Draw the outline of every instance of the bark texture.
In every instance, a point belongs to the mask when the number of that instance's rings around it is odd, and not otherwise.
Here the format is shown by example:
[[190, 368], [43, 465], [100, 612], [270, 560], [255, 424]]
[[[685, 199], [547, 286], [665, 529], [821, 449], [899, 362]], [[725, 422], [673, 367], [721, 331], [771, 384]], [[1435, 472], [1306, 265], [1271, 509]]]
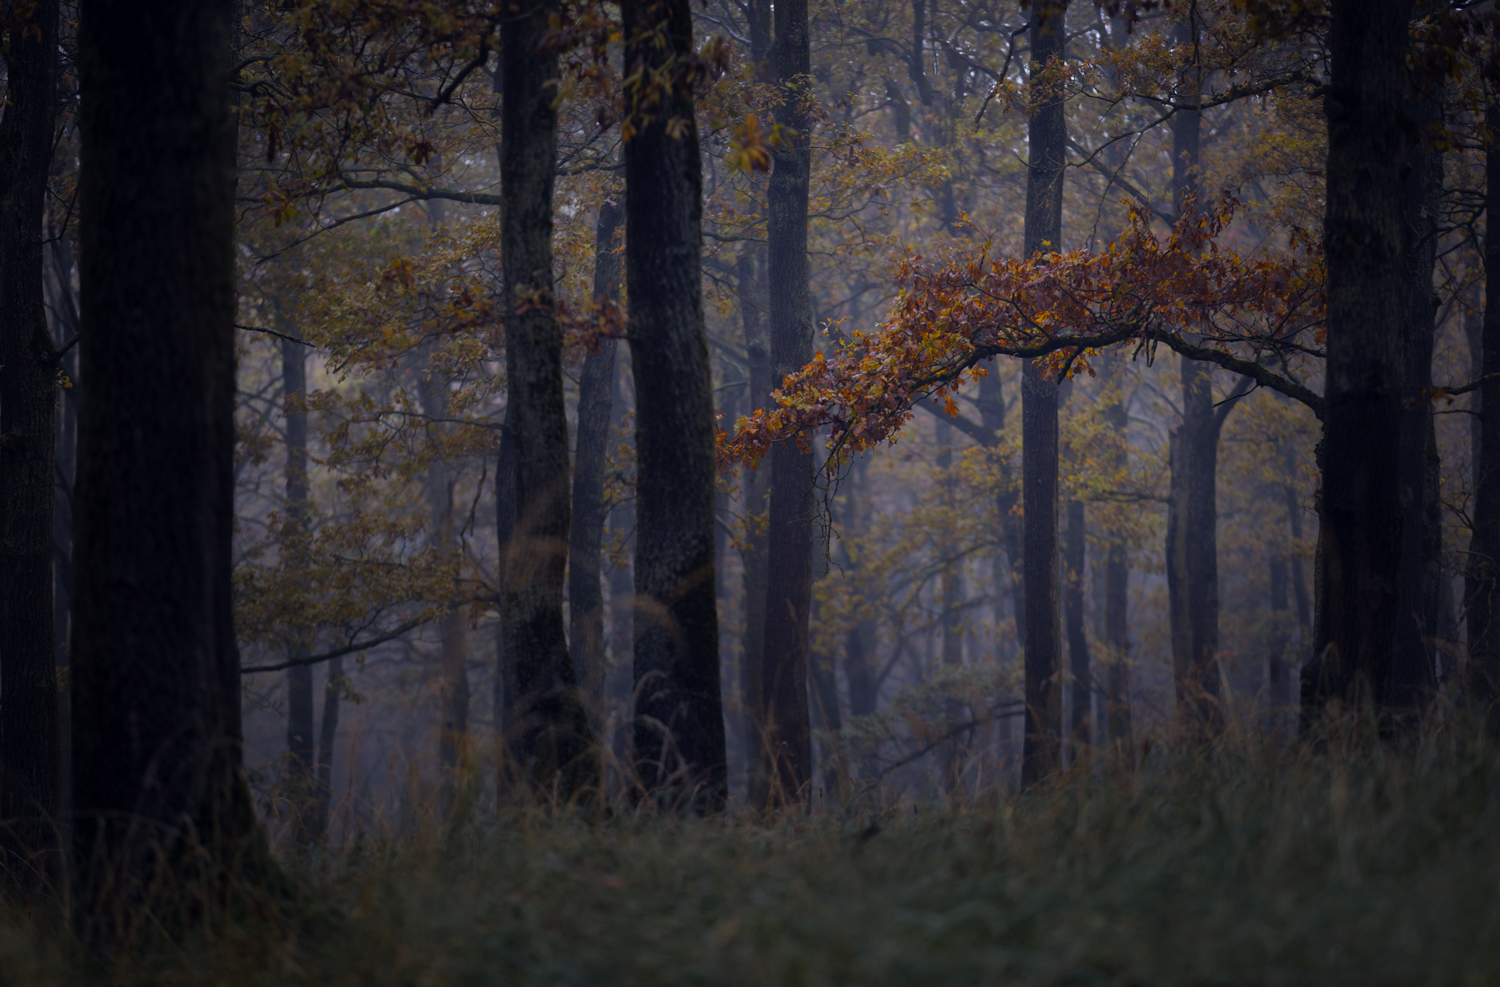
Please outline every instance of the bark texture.
[[597, 754], [569, 655], [564, 625], [563, 592], [571, 509], [568, 493], [568, 435], [562, 380], [562, 334], [553, 312], [552, 218], [557, 126], [555, 85], [559, 76], [557, 51], [544, 45], [549, 19], [561, 10], [556, 0], [527, 0], [502, 25], [502, 262], [505, 278], [506, 347], [508, 399], [507, 427], [515, 447], [515, 524], [506, 552], [501, 611], [504, 660], [508, 667], [505, 730], [517, 772], [539, 790], [558, 791], [565, 798], [598, 782]]
[[691, 7], [688, 0], [626, 0], [621, 6], [625, 39], [626, 75], [658, 73], [667, 85], [653, 93], [639, 86], [627, 87], [625, 117], [635, 132], [625, 144], [627, 277], [632, 363], [636, 399], [637, 497], [635, 651], [635, 759], [639, 780], [654, 797], [715, 812], [726, 798], [725, 736], [721, 701], [714, 563], [715, 428], [710, 367], [701, 297], [701, 166], [688, 59], [693, 52]]
[[1433, 281], [1443, 180], [1443, 153], [1433, 144], [1432, 128], [1440, 121], [1441, 107], [1435, 94], [1408, 107], [1419, 129], [1417, 146], [1406, 181], [1406, 311], [1404, 371], [1400, 433], [1400, 498], [1403, 520], [1395, 650], [1389, 679], [1383, 685], [1381, 700], [1393, 712], [1391, 727], [1413, 729], [1421, 711], [1435, 690], [1442, 541], [1439, 459], [1431, 394], [1435, 323], [1439, 301]]
[[1327, 190], [1324, 230], [1328, 289], [1324, 436], [1322, 442], [1321, 613], [1317, 621], [1316, 658], [1305, 668], [1304, 715], [1310, 720], [1328, 698], [1339, 697], [1348, 705], [1376, 699], [1374, 692], [1391, 674], [1403, 524], [1399, 493], [1399, 444], [1406, 303], [1404, 253], [1405, 175], [1413, 129], [1404, 110], [1407, 27], [1412, 7], [1410, 0], [1333, 0], [1329, 38], [1331, 77], [1325, 105], [1328, 123]]
[[[768, 582], [761, 690], [761, 706], [764, 737], [761, 747], [768, 797], [774, 802], [788, 803], [805, 795], [813, 773], [808, 695], [808, 633], [812, 579], [810, 551], [814, 485], [812, 452], [799, 441], [778, 443], [770, 452], [771, 479], [768, 512]], [[799, 89], [809, 83], [810, 57], [807, 0], [779, 0], [774, 7], [775, 37], [773, 47], [777, 81], [783, 92], [776, 119], [789, 138], [777, 145], [767, 195], [768, 314], [773, 386], [812, 360], [813, 317], [808, 283], [807, 222], [810, 168], [810, 120], [801, 110]]]
[[0, 686], [5, 700], [0, 705], [0, 858], [6, 873], [24, 887], [57, 875], [56, 817], [60, 795], [59, 709], [54, 637], [53, 584], [54, 425], [57, 355], [45, 317], [43, 223], [56, 105], [58, 5], [55, 0], [6, 8], [11, 21], [6, 41], [7, 100], [0, 123], [0, 313]]
[[[1500, 237], [1485, 238], [1486, 297], [1479, 340], [1480, 376], [1493, 377], [1478, 388], [1478, 446], [1469, 558], [1465, 582], [1470, 690], [1475, 701], [1488, 711], [1488, 721], [1493, 730], [1500, 721], [1494, 710], [1500, 694], [1500, 303]], [[1486, 215], [1500, 215], [1500, 139], [1492, 143], [1486, 154]], [[1500, 133], [1500, 105], [1492, 103], [1486, 110], [1486, 122], [1492, 133]]]
[[80, 205], [83, 393], [78, 456], [76, 633], [73, 659], [76, 901], [94, 935], [124, 934], [156, 878], [238, 884], [271, 870], [241, 768], [240, 684], [231, 605], [231, 542], [234, 512], [234, 120], [230, 109], [231, 43], [237, 5], [226, 0], [119, 2], [88, 0], [80, 6], [81, 136]]
[[[1024, 365], [1022, 387], [1022, 496], [1024, 504], [1023, 573], [1025, 592], [1025, 720], [1021, 784], [1027, 788], [1043, 781], [1059, 767], [1062, 725], [1061, 646], [1057, 528], [1058, 441], [1058, 397], [1056, 384], [1043, 378], [1041, 363], [1029, 359]], [[1028, 129], [1029, 155], [1024, 241], [1026, 255], [1061, 249], [1061, 212], [1067, 126], [1061, 90], [1042, 75], [1048, 65], [1064, 56], [1066, 0], [1036, 0], [1031, 23], [1031, 96], [1034, 106]]]

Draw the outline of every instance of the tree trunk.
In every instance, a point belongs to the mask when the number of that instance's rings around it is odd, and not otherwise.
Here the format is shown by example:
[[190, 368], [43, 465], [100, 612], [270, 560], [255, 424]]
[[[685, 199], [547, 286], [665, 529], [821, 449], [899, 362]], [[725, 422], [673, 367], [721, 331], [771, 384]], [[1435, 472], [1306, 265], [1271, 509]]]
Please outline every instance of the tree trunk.
[[77, 897], [90, 937], [124, 936], [143, 914], [160, 921], [163, 911], [140, 907], [146, 890], [171, 886], [188, 908], [221, 893], [180, 891], [183, 882], [244, 885], [272, 872], [241, 768], [240, 684], [231, 595], [235, 428], [234, 118], [229, 104], [236, 5], [228, 0], [126, 4], [87, 0], [80, 8], [82, 376], [88, 383], [80, 410], [76, 625], [73, 670]]
[[44, 210], [56, 107], [58, 7], [56, 0], [8, 8], [8, 98], [0, 124], [0, 276], [6, 289], [0, 293], [0, 681], [5, 699], [0, 705], [0, 816], [5, 822], [0, 838], [4, 871], [27, 888], [59, 875], [56, 830], [60, 791], [58, 705], [53, 598], [54, 407], [57, 355], [46, 320], [44, 285]]
[[316, 801], [313, 822], [309, 832], [309, 842], [316, 843], [322, 842], [327, 833], [330, 816], [332, 769], [332, 761], [336, 740], [341, 697], [343, 689], [343, 657], [335, 657], [329, 661], [327, 683], [325, 688], [316, 769]]
[[[288, 566], [301, 573], [310, 562], [307, 525], [308, 503], [306, 381], [305, 346], [286, 338], [281, 342], [286, 458], [284, 477], [287, 524], [283, 549], [288, 555]], [[314, 771], [315, 749], [312, 666], [303, 663], [287, 669], [287, 770], [290, 792], [293, 839], [297, 848], [309, 844], [315, 809]], [[306, 657], [310, 643], [309, 628], [297, 627], [287, 656], [292, 659]], [[287, 328], [278, 313], [278, 330]]]
[[[1465, 580], [1470, 690], [1475, 702], [1485, 710], [1491, 730], [1500, 725], [1500, 716], [1494, 712], [1500, 695], [1500, 237], [1485, 238], [1485, 302], [1480, 340], [1481, 376], [1493, 377], [1478, 388], [1479, 451], [1476, 466], [1469, 559]], [[1500, 215], [1500, 140], [1493, 140], [1486, 154], [1486, 214]], [[1500, 104], [1491, 103], [1486, 110], [1486, 123], [1493, 133], [1500, 133]]]
[[[601, 551], [607, 511], [604, 501], [605, 470], [611, 427], [616, 342], [612, 339], [599, 339], [597, 348], [585, 357], [579, 391], [573, 484], [573, 522], [570, 535], [568, 577], [570, 648], [575, 671], [582, 685], [585, 702], [598, 731], [606, 727], [604, 692], [606, 673]], [[616, 201], [602, 202], [597, 219], [593, 292], [596, 302], [619, 300], [623, 273], [622, 256], [615, 252], [615, 238], [624, 221], [624, 210]]]
[[[1025, 592], [1025, 719], [1022, 772], [1023, 788], [1039, 784], [1060, 766], [1061, 720], [1061, 635], [1057, 543], [1058, 403], [1057, 385], [1042, 378], [1042, 362], [1030, 359], [1024, 364], [1022, 390], [1024, 538], [1023, 569]], [[1061, 221], [1066, 129], [1063, 93], [1044, 88], [1037, 76], [1049, 63], [1064, 56], [1066, 0], [1036, 0], [1030, 29], [1033, 113], [1027, 130], [1030, 153], [1024, 239], [1026, 256], [1061, 248]]]
[[625, 143], [627, 276], [632, 360], [636, 399], [637, 513], [635, 659], [636, 716], [634, 757], [641, 782], [654, 797], [717, 812], [726, 798], [726, 770], [713, 561], [716, 460], [712, 384], [701, 297], [701, 166], [687, 58], [693, 53], [690, 0], [625, 0], [621, 6], [626, 44], [626, 75], [659, 73], [666, 90], [627, 87], [625, 112], [636, 133]]
[[[742, 481], [743, 512], [747, 529], [742, 553], [745, 621], [741, 662], [741, 687], [743, 712], [742, 735], [746, 759], [747, 797], [751, 805], [765, 805], [768, 795], [761, 716], [761, 679], [763, 671], [769, 546], [766, 512], [770, 478], [769, 468], [746, 467]], [[770, 405], [771, 375], [768, 346], [761, 318], [761, 290], [757, 260], [747, 251], [736, 264], [736, 278], [746, 351], [750, 412], [762, 409]]]
[[1378, 700], [1392, 711], [1396, 726], [1410, 730], [1436, 687], [1436, 654], [1442, 542], [1439, 462], [1431, 395], [1435, 318], [1439, 301], [1433, 283], [1443, 179], [1443, 154], [1433, 143], [1430, 129], [1441, 121], [1441, 105], [1435, 94], [1409, 108], [1421, 135], [1407, 180], [1405, 247], [1407, 257], [1404, 374], [1400, 431], [1400, 504], [1404, 508], [1395, 649], [1390, 675]]
[[[1107, 675], [1108, 715], [1109, 736], [1121, 756], [1133, 763], [1133, 735], [1130, 696], [1128, 617], [1128, 559], [1124, 538], [1118, 530], [1108, 532], [1105, 554], [1104, 635], [1110, 662]], [[1124, 470], [1127, 445], [1128, 414], [1124, 398], [1119, 391], [1122, 359], [1117, 352], [1104, 357], [1106, 397], [1101, 414], [1118, 435], [1119, 448], [1111, 453], [1110, 466], [1115, 471]]]
[[557, 52], [545, 40], [551, 18], [561, 9], [556, 0], [538, 0], [502, 23], [502, 241], [505, 289], [508, 425], [515, 443], [516, 526], [507, 549], [502, 615], [505, 660], [512, 670], [506, 683], [515, 685], [506, 730], [520, 771], [538, 791], [551, 791], [556, 784], [564, 798], [598, 782], [598, 758], [568, 652], [563, 613], [563, 592], [570, 521], [568, 435], [562, 380], [562, 334], [553, 312], [552, 231], [557, 120], [555, 84], [559, 77]]
[[1085, 511], [1083, 502], [1070, 498], [1066, 507], [1067, 523], [1064, 571], [1065, 584], [1064, 601], [1071, 677], [1072, 681], [1070, 731], [1074, 763], [1085, 759], [1092, 742], [1091, 728], [1093, 691], [1089, 649], [1085, 624], [1083, 575], [1086, 563]]
[[1325, 105], [1328, 122], [1327, 191], [1324, 229], [1328, 291], [1321, 543], [1321, 600], [1326, 612], [1318, 618], [1317, 667], [1303, 670], [1309, 681], [1310, 718], [1330, 696], [1351, 704], [1370, 700], [1391, 672], [1403, 525], [1398, 489], [1403, 350], [1406, 303], [1403, 233], [1405, 210], [1404, 173], [1412, 140], [1405, 112], [1407, 29], [1411, 0], [1333, 0], [1330, 31], [1331, 79]]
[[[812, 770], [809, 713], [807, 696], [809, 611], [811, 594], [811, 520], [814, 512], [812, 452], [799, 441], [785, 441], [772, 448], [768, 532], [768, 581], [761, 700], [764, 735], [762, 754], [770, 801], [787, 804], [805, 796]], [[813, 320], [808, 282], [807, 230], [811, 120], [801, 111], [799, 83], [805, 85], [810, 68], [807, 0], [782, 0], [774, 6], [774, 60], [783, 98], [777, 109], [777, 124], [787, 136], [776, 148], [767, 196], [769, 327], [773, 386], [811, 361]]]

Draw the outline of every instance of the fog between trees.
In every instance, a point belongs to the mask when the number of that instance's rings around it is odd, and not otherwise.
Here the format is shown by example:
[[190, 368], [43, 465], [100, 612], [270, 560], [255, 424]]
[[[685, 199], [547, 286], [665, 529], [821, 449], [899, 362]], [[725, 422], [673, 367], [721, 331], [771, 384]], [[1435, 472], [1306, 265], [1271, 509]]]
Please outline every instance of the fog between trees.
[[1500, 546], [1500, 369], [1500, 316], [1487, 309], [1493, 109], [1493, 15], [1463, 6], [1336, 0], [1323, 12], [1241, 3], [1127, 4], [624, 0], [618, 5], [146, 3], [140, 16], [89, 0], [12, 12], [0, 160], [0, 723], [8, 870], [38, 887], [66, 873], [95, 919], [166, 869], [211, 882], [213, 867], [154, 852], [193, 844], [275, 883], [272, 853], [338, 845], [371, 825], [455, 817], [529, 799], [718, 812], [987, 796], [1042, 787], [1062, 771], [1132, 772], [1155, 743], [1208, 748], [1227, 735], [1287, 748], [1333, 713], [1359, 712], [1394, 742], [1494, 700], [1493, 558]]

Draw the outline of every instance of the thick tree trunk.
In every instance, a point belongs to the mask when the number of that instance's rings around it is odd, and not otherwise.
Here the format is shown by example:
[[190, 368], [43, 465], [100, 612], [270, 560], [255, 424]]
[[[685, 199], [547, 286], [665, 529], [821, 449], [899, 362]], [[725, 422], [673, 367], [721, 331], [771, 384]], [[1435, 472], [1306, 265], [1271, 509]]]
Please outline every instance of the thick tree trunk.
[[1406, 181], [1406, 313], [1403, 393], [1400, 430], [1400, 503], [1404, 509], [1395, 650], [1390, 677], [1383, 685], [1378, 701], [1391, 709], [1398, 727], [1412, 728], [1435, 688], [1442, 541], [1439, 461], [1431, 396], [1435, 318], [1439, 301], [1433, 283], [1443, 179], [1443, 151], [1433, 146], [1430, 129], [1440, 121], [1441, 107], [1435, 95], [1416, 104], [1409, 113], [1419, 127], [1419, 146]]
[[[1484, 312], [1480, 337], [1481, 377], [1495, 375], [1478, 389], [1479, 435], [1472, 517], [1472, 532], [1465, 583], [1470, 691], [1476, 703], [1486, 710], [1492, 730], [1500, 723], [1495, 711], [1500, 694], [1500, 301], [1500, 237], [1487, 237], [1484, 243], [1486, 280]], [[1493, 140], [1486, 154], [1486, 215], [1500, 215], [1500, 139]], [[1492, 103], [1486, 110], [1486, 122], [1492, 133], [1500, 133], [1500, 104]]]
[[1411, 0], [1333, 0], [1330, 31], [1331, 77], [1326, 103], [1329, 134], [1324, 234], [1328, 273], [1326, 403], [1322, 446], [1321, 605], [1313, 668], [1305, 668], [1309, 719], [1330, 696], [1352, 704], [1370, 700], [1391, 672], [1403, 525], [1399, 494], [1399, 443], [1406, 302], [1403, 230], [1405, 211], [1404, 175], [1412, 137], [1404, 110], [1406, 49]]
[[0, 124], [0, 282], [6, 287], [0, 294], [0, 685], [5, 699], [0, 705], [0, 852], [5, 873], [26, 887], [58, 875], [56, 827], [60, 793], [59, 729], [53, 594], [54, 407], [57, 355], [45, 316], [43, 249], [44, 207], [56, 109], [58, 5], [55, 0], [8, 8], [7, 42], [8, 98]]
[[[606, 673], [601, 551], [607, 511], [604, 501], [605, 468], [611, 429], [616, 340], [600, 338], [597, 349], [585, 356], [579, 391], [573, 484], [573, 521], [570, 535], [568, 575], [570, 649], [576, 674], [582, 684], [585, 703], [598, 730], [606, 726], [604, 692]], [[618, 302], [623, 278], [622, 256], [615, 252], [615, 238], [624, 221], [624, 209], [616, 201], [606, 200], [600, 207], [596, 225], [595, 265], [593, 290], [596, 301]]]
[[502, 247], [505, 288], [508, 424], [515, 443], [515, 526], [507, 553], [501, 612], [508, 685], [514, 685], [506, 731], [520, 771], [538, 790], [551, 791], [558, 783], [564, 798], [598, 782], [598, 758], [569, 655], [564, 625], [563, 592], [571, 510], [568, 492], [568, 434], [562, 382], [562, 333], [553, 313], [552, 230], [557, 120], [555, 83], [559, 76], [557, 52], [544, 43], [550, 20], [560, 9], [557, 0], [531, 0], [502, 24]]
[[316, 766], [316, 799], [312, 825], [309, 830], [309, 842], [315, 843], [322, 842], [328, 831], [332, 793], [332, 768], [343, 683], [343, 657], [335, 657], [328, 664], [328, 679], [325, 689]]
[[[807, 694], [808, 632], [811, 592], [811, 522], [814, 511], [812, 452], [797, 441], [787, 441], [772, 447], [768, 532], [768, 580], [761, 697], [764, 737], [762, 754], [770, 801], [787, 804], [804, 796], [811, 777], [811, 742]], [[777, 111], [777, 123], [788, 136], [776, 149], [767, 196], [769, 324], [773, 386], [812, 360], [813, 321], [808, 282], [807, 229], [811, 121], [801, 110], [797, 86], [811, 70], [806, 0], [782, 0], [775, 5], [774, 61], [784, 97]]]
[[[158, 878], [240, 884], [268, 875], [271, 867], [241, 769], [239, 664], [232, 618], [231, 569], [234, 508], [234, 120], [229, 104], [236, 4], [225, 0], [125, 4], [88, 0], [80, 8], [82, 376], [88, 382], [80, 411], [76, 625], [73, 665], [77, 901], [93, 936], [122, 936], [142, 914], [160, 921], [163, 912], [138, 906]], [[196, 906], [219, 892], [185, 900]]]
[[[284, 546], [290, 567], [301, 573], [310, 562], [307, 525], [308, 503], [306, 380], [305, 346], [286, 338], [281, 343], [286, 459], [284, 475], [287, 524]], [[287, 745], [293, 839], [298, 848], [308, 845], [313, 822], [315, 745], [312, 665], [300, 664], [287, 669]], [[290, 660], [307, 656], [310, 642], [308, 628], [298, 628], [287, 652]], [[285, 332], [285, 322], [278, 317], [278, 329]]]
[[637, 408], [637, 513], [635, 663], [636, 708], [634, 757], [641, 784], [657, 797], [706, 811], [718, 811], [726, 796], [726, 770], [713, 561], [716, 460], [712, 384], [701, 297], [701, 166], [687, 58], [693, 53], [690, 0], [625, 0], [622, 5], [627, 75], [662, 73], [666, 90], [627, 87], [625, 113], [637, 131], [625, 145], [627, 274], [632, 360]]
[[[1060, 766], [1061, 720], [1061, 634], [1057, 545], [1058, 397], [1056, 384], [1043, 379], [1041, 362], [1028, 359], [1023, 370], [1022, 394], [1024, 535], [1023, 568], [1025, 591], [1025, 720], [1022, 773], [1023, 788], [1040, 783]], [[1024, 239], [1026, 255], [1061, 249], [1061, 221], [1066, 129], [1063, 93], [1044, 88], [1037, 77], [1048, 64], [1063, 57], [1066, 0], [1036, 0], [1030, 28], [1033, 114], [1027, 130], [1030, 150]]]

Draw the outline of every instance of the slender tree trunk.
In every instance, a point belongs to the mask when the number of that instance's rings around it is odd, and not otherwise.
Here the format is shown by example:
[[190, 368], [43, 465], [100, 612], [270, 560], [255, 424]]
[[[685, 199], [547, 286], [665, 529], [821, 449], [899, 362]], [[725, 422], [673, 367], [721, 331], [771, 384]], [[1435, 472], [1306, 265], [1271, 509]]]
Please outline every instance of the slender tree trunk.
[[[1478, 389], [1479, 448], [1476, 465], [1471, 538], [1465, 582], [1470, 689], [1474, 700], [1489, 712], [1489, 725], [1494, 730], [1500, 721], [1494, 710], [1500, 695], [1500, 237], [1487, 237], [1484, 242], [1485, 302], [1480, 340], [1481, 376], [1497, 375]], [[1486, 154], [1486, 214], [1500, 215], [1500, 139], [1493, 140]], [[1500, 104], [1492, 103], [1486, 108], [1486, 123], [1492, 134], [1500, 134]]]
[[0, 276], [6, 289], [0, 293], [0, 681], [5, 699], [0, 705], [0, 818], [0, 849], [5, 872], [25, 887], [59, 875], [56, 832], [60, 773], [53, 589], [54, 410], [57, 355], [46, 320], [44, 287], [44, 210], [56, 108], [58, 3], [54, 0], [8, 7], [7, 43], [8, 97], [0, 123]]
[[[79, 380], [77, 369], [77, 346], [66, 351], [59, 367], [70, 384], [63, 392], [58, 408], [53, 523], [54, 546], [54, 644], [56, 665], [62, 678], [58, 692], [60, 753], [58, 830], [61, 847], [70, 847], [72, 810], [71, 691], [67, 685], [73, 623], [74, 578], [73, 559], [74, 535], [74, 480], [76, 468]], [[48, 231], [53, 253], [55, 294], [53, 307], [58, 316], [53, 323], [58, 346], [76, 337], [79, 329], [76, 295], [72, 282], [73, 264], [69, 240], [49, 222]]]
[[[288, 553], [289, 566], [300, 574], [310, 563], [307, 525], [308, 503], [306, 380], [305, 346], [286, 338], [281, 343], [286, 456], [285, 487], [287, 525], [283, 550]], [[287, 669], [287, 766], [291, 792], [293, 840], [298, 848], [308, 845], [313, 821], [315, 749], [312, 666], [304, 664]], [[294, 659], [307, 656], [310, 643], [308, 629], [298, 627], [287, 657]], [[287, 329], [278, 312], [278, 330]]]
[[[1130, 682], [1128, 622], [1128, 558], [1123, 535], [1116, 529], [1108, 533], [1105, 552], [1104, 636], [1109, 658], [1107, 681], [1109, 737], [1122, 757], [1133, 760], [1133, 735], [1130, 698]], [[1125, 433], [1128, 425], [1128, 414], [1124, 397], [1120, 392], [1121, 358], [1118, 353], [1110, 353], [1104, 359], [1106, 396], [1101, 413], [1116, 433], [1118, 445], [1109, 458], [1111, 468], [1117, 472], [1123, 471], [1128, 447]]]
[[625, 144], [627, 276], [632, 360], [637, 407], [636, 442], [638, 461], [635, 659], [636, 709], [634, 757], [641, 781], [649, 793], [705, 811], [718, 811], [726, 797], [726, 770], [713, 561], [716, 460], [711, 373], [701, 299], [701, 167], [688, 59], [693, 53], [690, 0], [623, 0], [626, 74], [661, 77], [665, 89], [626, 88], [626, 115], [636, 132]]
[[[585, 357], [579, 391], [573, 486], [573, 522], [570, 535], [568, 579], [570, 649], [575, 670], [583, 686], [584, 699], [598, 730], [605, 729], [604, 692], [606, 673], [601, 551], [607, 511], [604, 500], [605, 467], [611, 430], [616, 341], [612, 339], [600, 339], [597, 348]], [[593, 293], [596, 301], [618, 302], [623, 276], [622, 256], [615, 252], [615, 239], [624, 222], [624, 209], [616, 201], [606, 200], [600, 207], [597, 219]]]
[[1081, 500], [1069, 499], [1066, 510], [1067, 523], [1064, 570], [1065, 582], [1064, 601], [1072, 683], [1070, 731], [1074, 762], [1085, 759], [1092, 742], [1092, 698], [1093, 690], [1089, 646], [1085, 624], [1083, 575], [1086, 564], [1085, 508]]
[[[131, 4], [86, 0], [80, 7], [82, 375], [88, 383], [80, 411], [74, 700], [76, 899], [91, 937], [123, 936], [144, 914], [161, 921], [164, 911], [140, 907], [144, 891], [196, 882], [245, 884], [272, 872], [242, 770], [239, 665], [232, 618], [231, 574], [234, 507], [234, 118], [229, 104], [236, 5], [228, 0]], [[219, 896], [187, 893], [185, 908]]]
[[328, 667], [328, 680], [325, 688], [316, 767], [316, 802], [312, 825], [309, 832], [309, 841], [315, 843], [322, 842], [326, 837], [329, 825], [332, 790], [332, 768], [337, 732], [341, 698], [344, 686], [342, 656], [330, 660]]
[[[742, 552], [745, 620], [741, 666], [741, 688], [743, 709], [742, 736], [746, 759], [747, 797], [751, 805], [765, 805], [768, 795], [761, 716], [761, 678], [763, 674], [769, 544], [766, 513], [770, 479], [769, 468], [746, 467], [742, 481], [743, 510], [747, 529]], [[747, 371], [751, 412], [769, 406], [771, 385], [769, 352], [761, 315], [761, 290], [757, 260], [748, 251], [741, 255], [736, 267], [736, 278], [747, 357]]]
[[[1184, 723], [1204, 727], [1219, 722], [1218, 607], [1216, 496], [1217, 433], [1209, 365], [1182, 358], [1183, 422], [1173, 438], [1169, 511], [1168, 584], [1173, 620], [1174, 679], [1179, 716]], [[1199, 212], [1200, 112], [1195, 108], [1179, 110], [1172, 119], [1174, 207], [1180, 217]], [[1196, 58], [1197, 26], [1194, 11], [1188, 20], [1174, 27], [1174, 43], [1194, 50], [1193, 61], [1178, 74], [1181, 93], [1195, 105], [1202, 87]]]
[[[811, 520], [814, 512], [812, 452], [797, 441], [787, 441], [772, 447], [768, 532], [768, 581], [761, 698], [765, 738], [761, 747], [770, 800], [787, 804], [804, 796], [811, 779], [811, 738], [807, 696], [808, 632], [811, 592]], [[811, 361], [813, 320], [808, 283], [807, 229], [811, 121], [800, 109], [801, 89], [808, 81], [810, 54], [806, 0], [781, 0], [774, 7], [774, 59], [783, 97], [777, 111], [777, 123], [788, 136], [776, 149], [767, 198], [769, 303], [768, 308], [773, 385]]]
[[1351, 704], [1368, 700], [1391, 672], [1403, 525], [1398, 486], [1405, 296], [1403, 230], [1405, 211], [1404, 175], [1412, 136], [1403, 108], [1406, 93], [1405, 62], [1411, 0], [1333, 0], [1330, 31], [1331, 77], [1326, 103], [1329, 133], [1324, 233], [1328, 275], [1327, 342], [1320, 540], [1323, 614], [1318, 618], [1317, 659], [1304, 668], [1309, 720], [1327, 698], [1336, 696]]
[[[1023, 788], [1040, 783], [1060, 766], [1061, 720], [1061, 638], [1057, 542], [1058, 402], [1057, 385], [1043, 378], [1041, 362], [1029, 359], [1024, 365], [1022, 387], [1024, 537], [1023, 566], [1025, 593], [1025, 720], [1022, 773]], [[1030, 28], [1033, 114], [1027, 131], [1030, 150], [1024, 239], [1026, 255], [1061, 249], [1061, 222], [1066, 126], [1063, 93], [1043, 84], [1038, 75], [1064, 53], [1066, 0], [1036, 0]]]
[[1409, 108], [1420, 131], [1420, 142], [1407, 180], [1406, 252], [1407, 256], [1404, 376], [1400, 430], [1400, 502], [1404, 510], [1395, 648], [1390, 677], [1383, 685], [1378, 702], [1390, 708], [1399, 726], [1410, 730], [1436, 687], [1436, 654], [1442, 542], [1439, 462], [1431, 395], [1435, 318], [1439, 301], [1433, 283], [1443, 179], [1443, 152], [1434, 146], [1429, 130], [1441, 120], [1441, 105], [1435, 94]]
[[[630, 740], [629, 716], [633, 700], [633, 633], [635, 601], [633, 568], [628, 564], [614, 567], [609, 570], [610, 646], [610, 674], [606, 689], [610, 703], [610, 711], [616, 718], [608, 742], [618, 764], [627, 763]], [[617, 347], [616, 369], [611, 378], [612, 399], [611, 434], [620, 435], [627, 410], [628, 396], [622, 386], [630, 372], [625, 365], [629, 360], [629, 348], [622, 351]], [[618, 537], [629, 557], [634, 558], [634, 500], [628, 499], [615, 507], [609, 519], [612, 538]]]
[[555, 84], [559, 76], [557, 52], [545, 42], [550, 19], [561, 10], [557, 0], [531, 0], [502, 24], [503, 140], [501, 147], [502, 219], [502, 263], [506, 281], [506, 342], [509, 428], [515, 443], [515, 526], [506, 555], [506, 573], [501, 610], [505, 660], [512, 670], [506, 682], [514, 685], [506, 731], [520, 771], [540, 791], [559, 785], [564, 798], [597, 782], [597, 754], [568, 652], [563, 613], [563, 592], [570, 521], [568, 439], [562, 380], [562, 333], [553, 313], [552, 232], [557, 118]]

